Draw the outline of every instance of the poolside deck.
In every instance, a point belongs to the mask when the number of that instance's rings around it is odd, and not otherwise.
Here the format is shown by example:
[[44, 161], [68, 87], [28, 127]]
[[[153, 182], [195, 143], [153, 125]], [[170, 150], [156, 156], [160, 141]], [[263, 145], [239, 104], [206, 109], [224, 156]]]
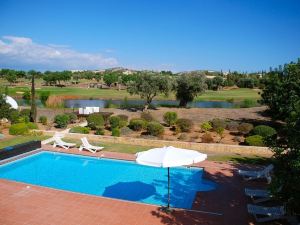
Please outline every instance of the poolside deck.
[[[231, 224], [235, 225], [244, 224], [254, 224], [252, 217], [247, 214], [246, 209], [246, 205], [249, 200], [244, 195], [243, 190], [245, 186], [256, 186], [260, 183], [242, 181], [236, 174], [239, 165], [206, 161], [198, 165], [205, 168], [207, 178], [217, 182], [218, 186], [216, 190], [208, 192], [198, 193], [193, 204], [193, 211], [181, 210], [176, 210], [171, 214], [166, 214], [159, 211], [157, 206], [143, 204], [81, 194], [41, 187], [31, 185], [27, 188], [27, 184], [4, 180], [0, 180], [0, 225], [25, 224], [32, 225], [36, 224], [41, 225], [51, 224], [60, 225], [60, 224], [77, 225], [83, 224], [88, 225], [98, 224], [113, 225], [138, 225], [143, 224], [148, 225], [164, 224], [171, 225], [178, 225], [185, 224], [189, 225], [198, 224]], [[104, 151], [99, 153], [93, 154], [86, 151], [80, 152], [76, 149], [64, 150], [59, 149], [59, 151], [80, 154], [112, 158], [131, 160], [135, 159], [134, 155], [109, 152]], [[58, 151], [49, 145], [42, 148], [52, 151]]]

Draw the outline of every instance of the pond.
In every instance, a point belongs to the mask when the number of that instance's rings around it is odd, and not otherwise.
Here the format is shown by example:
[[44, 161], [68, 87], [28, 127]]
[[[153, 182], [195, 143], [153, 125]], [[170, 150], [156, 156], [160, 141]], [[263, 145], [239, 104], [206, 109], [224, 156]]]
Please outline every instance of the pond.
[[[132, 106], [137, 106], [144, 105], [145, 101], [143, 100], [125, 100], [127, 101], [121, 100], [99, 100], [78, 99], [74, 99], [72, 100], [66, 100], [65, 103], [65, 107], [70, 108], [92, 107], [96, 107], [105, 108], [108, 104], [112, 104], [118, 107], [125, 106], [123, 105]], [[194, 101], [189, 103], [188, 102], [188, 107], [195, 108], [233, 108], [238, 104], [224, 101]], [[178, 107], [179, 103], [179, 101], [173, 100], [152, 100], [152, 105], [156, 107], [162, 106], [163, 107]]]

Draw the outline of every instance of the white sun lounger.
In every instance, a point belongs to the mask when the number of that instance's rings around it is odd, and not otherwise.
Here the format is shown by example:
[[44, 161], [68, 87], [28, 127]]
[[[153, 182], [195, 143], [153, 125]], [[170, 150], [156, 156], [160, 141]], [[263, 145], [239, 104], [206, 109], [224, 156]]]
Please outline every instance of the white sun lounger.
[[57, 147], [57, 146], [61, 147], [65, 149], [69, 149], [71, 147], [77, 146], [76, 145], [75, 143], [71, 143], [65, 142], [59, 137], [58, 136], [54, 136], [53, 138], [54, 140], [53, 147]]
[[269, 221], [283, 218], [285, 214], [285, 211], [284, 206], [268, 207], [261, 206], [249, 204], [247, 205], [248, 211], [248, 213], [253, 215], [255, 218], [257, 222], [265, 222]]
[[81, 138], [82, 144], [79, 149], [79, 151], [83, 151], [81, 150], [85, 149], [93, 153], [97, 153], [96, 152], [101, 150], [105, 147], [95, 146], [91, 145], [88, 141], [86, 137], [82, 137], [84, 138]]
[[271, 177], [270, 173], [271, 173], [274, 167], [271, 163], [270, 165], [261, 170], [257, 171], [252, 171], [238, 170], [238, 173], [246, 180], [251, 180], [255, 179], [266, 178], [269, 184], [271, 181]]
[[245, 195], [251, 197], [254, 203], [258, 203], [267, 201], [271, 199], [272, 197], [272, 193], [271, 195], [270, 191], [262, 189], [253, 189], [245, 188]]

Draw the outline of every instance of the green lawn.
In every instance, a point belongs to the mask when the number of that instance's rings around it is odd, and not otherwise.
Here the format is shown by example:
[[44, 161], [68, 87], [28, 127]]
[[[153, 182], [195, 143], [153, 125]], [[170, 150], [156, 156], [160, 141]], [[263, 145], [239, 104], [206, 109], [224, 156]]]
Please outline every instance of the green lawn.
[[6, 140], [0, 140], [0, 149], [8, 146], [11, 146], [23, 143], [34, 140], [43, 140], [48, 138], [50, 137], [44, 136], [16, 136], [16, 137]]
[[[41, 89], [37, 89], [36, 91], [38, 95], [42, 91], [49, 91], [53, 95], [61, 95], [78, 96], [84, 98], [89, 98], [110, 99], [124, 99], [125, 96], [129, 99], [140, 99], [139, 95], [131, 95], [125, 90], [121, 90], [101, 89], [91, 88], [67, 87], [60, 88], [58, 87], [44, 87]], [[245, 99], [255, 99], [255, 100], [260, 98], [258, 91], [251, 89], [243, 88], [241, 89], [228, 90], [218, 91], [207, 91], [202, 95], [196, 98], [195, 100], [200, 100], [207, 101], [209, 100], [222, 101], [230, 99], [234, 99], [235, 101], [239, 101]], [[22, 94], [16, 92], [23, 92], [30, 89], [28, 87], [13, 87], [9, 89], [9, 94], [13, 96], [22, 96]], [[154, 99], [175, 99], [174, 93], [167, 97], [163, 95], [159, 95]]]
[[[208, 153], [208, 160], [213, 161], [225, 162], [229, 162], [241, 164], [265, 164], [270, 163], [270, 158], [259, 157], [250, 155], [230, 154], [214, 154]], [[105, 151], [118, 152], [123, 153], [134, 154], [140, 151], [144, 151], [154, 147], [146, 146], [132, 145], [126, 144], [110, 143], [106, 143], [94, 141], [91, 141], [91, 145], [92, 144], [105, 147]], [[36, 137], [30, 136], [20, 136], [7, 140], [2, 140], [0, 143], [0, 149], [5, 147], [23, 143], [34, 140], [43, 140], [49, 138], [48, 136], [40, 136]], [[76, 139], [65, 138], [64, 140], [68, 142], [76, 143], [78, 148], [81, 142]]]

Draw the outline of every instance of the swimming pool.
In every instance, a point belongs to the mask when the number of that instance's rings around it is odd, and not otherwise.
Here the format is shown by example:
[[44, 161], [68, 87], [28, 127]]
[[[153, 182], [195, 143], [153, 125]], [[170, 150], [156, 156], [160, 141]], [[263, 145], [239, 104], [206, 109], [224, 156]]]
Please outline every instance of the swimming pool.
[[[140, 165], [130, 161], [116, 160], [83, 156], [60, 153], [54, 153], [44, 151], [0, 166], [0, 178], [53, 188], [88, 194], [126, 200], [158, 205], [166, 205], [167, 201], [167, 169]], [[170, 169], [171, 183], [171, 207], [191, 209], [196, 192], [213, 190], [217, 186], [213, 182], [202, 179], [203, 169], [199, 168], [189, 168], [179, 167]]]

